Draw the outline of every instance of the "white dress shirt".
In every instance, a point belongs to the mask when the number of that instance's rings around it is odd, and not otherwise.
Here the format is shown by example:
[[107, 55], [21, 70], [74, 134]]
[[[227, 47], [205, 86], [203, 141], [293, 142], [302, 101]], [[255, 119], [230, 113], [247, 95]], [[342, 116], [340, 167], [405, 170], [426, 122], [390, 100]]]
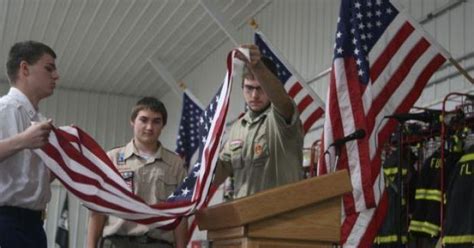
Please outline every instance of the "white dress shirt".
[[[39, 157], [31, 149], [25, 149], [14, 154], [0, 163], [0, 206], [13, 206], [36, 210], [44, 210], [51, 197], [50, 182], [49, 171]], [[27, 97], [17, 88], [11, 87], [7, 95], [0, 98], [0, 139], [4, 139], [15, 135], [22, 132], [30, 126], [32, 121], [43, 121], [47, 119], [38, 112], [37, 112]]]

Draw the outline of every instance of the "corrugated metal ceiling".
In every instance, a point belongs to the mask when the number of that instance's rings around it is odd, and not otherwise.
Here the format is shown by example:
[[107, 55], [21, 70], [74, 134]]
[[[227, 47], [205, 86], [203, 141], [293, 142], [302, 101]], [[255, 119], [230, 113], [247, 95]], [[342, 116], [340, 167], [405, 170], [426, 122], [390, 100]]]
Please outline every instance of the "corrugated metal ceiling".
[[[50, 45], [58, 54], [57, 62], [60, 74], [60, 87], [90, 91], [139, 96], [148, 95], [162, 96], [172, 89], [164, 79], [163, 74], [167, 74], [176, 80], [182, 79], [199, 63], [228, 38], [207, 12], [200, 0], [13, 0], [0, 0], [0, 42], [1, 46], [0, 63], [0, 82], [7, 82], [5, 67], [7, 52], [13, 43], [24, 40], [38, 40]], [[266, 5], [266, 0], [207, 0], [209, 4], [214, 4], [236, 29], [252, 17], [255, 13]]]

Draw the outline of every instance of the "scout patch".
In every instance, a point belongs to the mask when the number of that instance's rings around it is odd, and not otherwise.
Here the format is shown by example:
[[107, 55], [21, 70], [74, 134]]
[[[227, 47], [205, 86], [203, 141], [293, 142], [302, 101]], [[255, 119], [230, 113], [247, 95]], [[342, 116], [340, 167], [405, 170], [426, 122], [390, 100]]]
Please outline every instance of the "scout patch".
[[229, 146], [230, 150], [232, 150], [232, 151], [242, 147], [244, 142], [242, 141], [244, 140], [237, 139], [235, 140], [230, 141]]
[[132, 171], [123, 171], [125, 172], [121, 172], [121, 175], [124, 180], [129, 187], [132, 193], [133, 191], [134, 193], [134, 189], [133, 187], [134, 183], [133, 177], [134, 179], [134, 172]]
[[117, 165], [124, 165], [125, 163], [125, 156], [124, 152], [120, 152], [118, 153], [117, 154], [117, 159], [116, 161]]
[[260, 144], [256, 144], [254, 148], [254, 152], [255, 156], [260, 156], [262, 154], [263, 150], [263, 146]]

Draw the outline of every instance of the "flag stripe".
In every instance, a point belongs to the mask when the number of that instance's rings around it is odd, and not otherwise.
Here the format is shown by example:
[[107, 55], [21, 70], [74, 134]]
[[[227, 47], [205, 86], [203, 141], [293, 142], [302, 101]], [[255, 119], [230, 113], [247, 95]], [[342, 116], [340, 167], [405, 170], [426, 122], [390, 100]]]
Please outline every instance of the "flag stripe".
[[[391, 132], [395, 129], [393, 128], [387, 131], [384, 131], [384, 126], [387, 125], [391, 126], [395, 126], [396, 123], [393, 121], [389, 123], [382, 122], [385, 115], [390, 115], [396, 113], [400, 113], [407, 112], [412, 105], [420, 95], [427, 81], [421, 81], [417, 78], [422, 74], [425, 73], [429, 73], [433, 74], [434, 70], [429, 70], [428, 72], [424, 72], [421, 70], [426, 70], [423, 65], [428, 65], [428, 66], [432, 64], [432, 59], [438, 55], [433, 51], [434, 47], [430, 47], [430, 50], [425, 53], [417, 62], [414, 69], [410, 73], [403, 83], [403, 87], [398, 87], [397, 91], [392, 95], [390, 101], [393, 102], [395, 101], [400, 103], [400, 107], [393, 105], [385, 107], [384, 112], [379, 113], [376, 119], [377, 122], [383, 124], [379, 128], [384, 135], [378, 137], [378, 140], [384, 140], [388, 139], [388, 135], [390, 135], [385, 132]], [[404, 98], [410, 97], [408, 96], [413, 95], [411, 101], [406, 101], [408, 100]], [[371, 136], [376, 137], [374, 132]], [[429, 66], [433, 69], [435, 67]], [[436, 66], [436, 62], [434, 65]]]
[[400, 48], [412, 33], [414, 29], [407, 21], [399, 30], [394, 37], [383, 51], [375, 62], [371, 67], [370, 73], [372, 82], [376, 82], [378, 78], [382, 72], [386, 67], [391, 60], [392, 57], [398, 52]]
[[[143, 203], [145, 202], [133, 194], [124, 187], [108, 177], [106, 173], [98, 169], [97, 163], [97, 159], [89, 159], [89, 156], [83, 156], [69, 143], [59, 135], [58, 131], [56, 135], [58, 141], [58, 145], [62, 150], [56, 149], [57, 152], [62, 151], [64, 152], [63, 156], [55, 158], [58, 159], [67, 158], [70, 163], [75, 163], [76, 166], [72, 167], [77, 170], [83, 168], [89, 168], [93, 170], [84, 169], [76, 173], [64, 165], [62, 166], [68, 173], [75, 182], [83, 182], [87, 185], [95, 185], [99, 190], [103, 190], [105, 192], [120, 195], [124, 197], [130, 198], [130, 200], [139, 201]], [[87, 135], [82, 135], [83, 153], [88, 150], [97, 150], [101, 147], [94, 147]], [[89, 175], [103, 180], [105, 185], [109, 187], [109, 190], [102, 188], [97, 180], [92, 180]], [[108, 158], [103, 151], [104, 156], [101, 156], [97, 153], [91, 153], [101, 160], [98, 161], [102, 162], [102, 159], [108, 159]], [[118, 173], [115, 169], [110, 170]], [[117, 182], [123, 181], [122, 179]], [[113, 189], [113, 192], [109, 191]], [[91, 147], [91, 149], [86, 148]]]
[[[210, 202], [213, 198], [218, 189], [218, 186], [212, 185], [214, 186], [211, 186], [208, 196], [204, 204], [204, 207], [207, 207]], [[189, 225], [188, 226], [188, 234], [192, 235], [197, 225], [197, 222], [194, 215], [193, 215], [189, 217], [193, 219], [191, 220]]]
[[298, 103], [297, 108], [299, 112], [303, 112], [313, 101], [313, 99], [308, 95], [307, 95]]
[[[404, 67], [403, 62], [405, 59], [413, 49], [420, 41], [423, 37], [417, 32], [413, 32], [405, 41], [400, 48], [390, 59], [391, 59], [388, 65], [384, 69], [381, 75], [377, 79], [377, 81], [371, 83], [371, 96], [377, 96], [382, 93], [385, 85], [393, 76], [395, 70], [399, 68]], [[363, 97], [372, 99], [366, 93]], [[366, 108], [366, 112], [368, 112], [370, 108]]]
[[295, 85], [294, 83], [288, 92], [288, 95], [293, 98], [303, 89], [302, 85], [298, 82], [295, 82]]
[[[58, 177], [67, 189], [75, 195], [81, 198], [81, 199], [85, 199], [91, 202], [95, 202], [110, 208], [127, 213], [132, 213], [132, 211], [126, 208], [124, 208], [119, 205], [114, 204], [105, 200], [101, 198], [97, 198], [93, 196], [82, 193], [82, 191], [86, 191], [90, 189], [89, 185], [98, 186], [98, 184], [95, 180], [93, 181], [86, 177], [80, 178], [83, 175], [78, 175], [70, 170], [66, 172], [70, 180], [64, 180], [64, 177]], [[63, 168], [67, 168], [66, 164], [57, 150], [51, 146], [52, 145], [47, 144], [44, 149], [51, 157], [54, 160]], [[76, 187], [72, 187], [67, 184], [71, 181], [76, 181], [78, 178], [83, 180], [81, 181], [85, 184], [82, 190], [76, 190]]]
[[[209, 174], [214, 172], [215, 165], [217, 160], [216, 153], [224, 126], [227, 112], [228, 108], [228, 97], [225, 97], [223, 101], [219, 101], [218, 105], [218, 109], [221, 111], [217, 117], [216, 123], [219, 125], [211, 127], [210, 133], [212, 133], [210, 137], [211, 141], [210, 149], [206, 149], [204, 153], [203, 160], [206, 167], [209, 167], [204, 173], [201, 173], [201, 177], [198, 179], [204, 178], [204, 183], [209, 186], [203, 187], [200, 186], [200, 181], [196, 182], [196, 186], [202, 187], [198, 194], [201, 198], [197, 206], [200, 207], [205, 203], [206, 197], [201, 197], [201, 191], [207, 190], [204, 193], [207, 195], [212, 178]], [[232, 82], [233, 60], [235, 51], [233, 51], [227, 55], [227, 65], [228, 71], [226, 75], [226, 82]], [[228, 84], [224, 84], [221, 90], [221, 94], [227, 95], [230, 95], [230, 86]], [[213, 127], [217, 127], [217, 130], [213, 128]], [[218, 140], [214, 139], [214, 138], [218, 137]], [[219, 97], [221, 98], [224, 96], [222, 95]], [[212, 164], [214, 168], [211, 168]]]
[[[109, 179], [102, 172], [95, 170], [92, 171], [80, 169], [87, 167], [95, 167], [99, 162], [97, 158], [93, 158], [86, 155], [81, 157], [77, 151], [72, 146], [72, 145], [64, 141], [59, 134], [59, 132], [55, 132], [54, 138], [55, 136], [59, 142], [50, 141], [49, 151], [51, 157], [61, 165], [61, 169], [64, 170], [71, 180], [71, 183], [75, 183], [74, 188], [80, 190], [88, 197], [93, 190], [90, 189], [91, 186], [99, 190], [98, 194], [104, 199], [109, 199], [110, 202], [118, 202], [120, 208], [127, 207], [127, 212], [129, 212], [137, 210], [137, 205], [129, 205], [130, 202], [138, 202], [140, 211], [147, 211], [149, 208], [145, 205], [144, 201], [139, 198]], [[83, 151], [92, 150], [97, 150], [99, 147], [95, 144], [96, 147], [92, 146], [88, 146], [87, 142], [82, 142], [83, 146]], [[102, 188], [97, 180], [91, 179], [91, 177], [98, 178], [105, 182]], [[74, 168], [75, 171], [69, 168]], [[76, 160], [78, 157], [81, 159]], [[65, 161], [66, 158], [67, 164]]]
[[373, 101], [367, 117], [369, 121], [368, 124], [368, 132], [372, 133], [375, 123], [375, 116], [380, 113], [382, 109], [391, 98], [391, 95], [395, 93], [397, 89], [402, 84], [405, 77], [409, 74], [413, 67], [413, 66], [418, 59], [430, 46], [426, 39], [421, 39], [413, 48], [410, 52], [405, 58], [401, 65], [395, 72], [383, 88], [383, 89], [377, 97], [375, 97]]
[[341, 243], [346, 244], [358, 244], [357, 247], [370, 247], [373, 245], [373, 241], [378, 231], [378, 227], [383, 223], [384, 219], [383, 217], [385, 216], [388, 209], [388, 197], [385, 192], [381, 199], [377, 208], [358, 213], [355, 213], [349, 216], [346, 216], [342, 225], [343, 228], [341, 238]]
[[310, 116], [306, 118], [306, 120], [303, 124], [303, 129], [309, 131], [311, 127], [318, 120], [323, 116], [324, 112], [324, 110], [320, 108], [319, 108], [315, 111], [311, 112]]
[[[370, 162], [369, 157], [368, 140], [365, 136], [364, 138], [351, 142], [346, 143], [346, 147], [352, 145], [352, 147], [348, 147], [350, 153], [348, 161], [350, 164], [350, 170], [353, 180], [360, 180], [360, 182], [353, 182], [354, 187], [357, 187], [353, 190], [357, 212], [375, 206], [373, 191], [371, 185], [371, 174], [370, 167], [366, 166], [361, 166]], [[353, 133], [355, 130], [360, 129], [367, 130], [366, 122], [366, 118], [363, 107], [362, 98], [360, 97], [362, 89], [358, 91], [361, 84], [358, 79], [356, 64], [353, 58], [345, 58], [345, 70], [347, 74], [347, 82], [341, 81], [341, 86], [344, 87], [347, 85], [348, 89], [345, 89], [349, 94], [351, 107], [352, 109], [349, 113], [353, 115], [354, 122], [350, 128], [345, 128], [343, 133], [348, 134]], [[358, 192], [361, 188], [362, 192]], [[339, 89], [344, 90], [344, 88]], [[357, 146], [354, 145], [355, 142]]]
[[[345, 78], [346, 76], [344, 71], [340, 72], [344, 62], [343, 60], [338, 60], [334, 62], [335, 66], [331, 72], [331, 78], [329, 90], [329, 98], [335, 100], [327, 103], [331, 104], [325, 109], [329, 111], [330, 118], [325, 118], [331, 122], [333, 128], [331, 129], [333, 134], [343, 136], [344, 128], [342, 123], [342, 119], [340, 111], [342, 105], [340, 105], [341, 101], [340, 99], [347, 99], [347, 96], [341, 96], [342, 93], [347, 93], [347, 91], [337, 91], [337, 81], [340, 80], [346, 81]], [[350, 193], [343, 196], [343, 202], [345, 207], [344, 211], [350, 213], [355, 212], [355, 203], [353, 198]], [[346, 148], [343, 146], [340, 150], [339, 160], [337, 166], [340, 166], [336, 169], [348, 169], [348, 165], [347, 160], [348, 157]], [[356, 178], [352, 178], [358, 175], [350, 173], [352, 183], [360, 182], [360, 180]], [[331, 149], [330, 153], [335, 155], [335, 149]], [[328, 171], [333, 171], [337, 168], [328, 168]], [[347, 104], [348, 101], [341, 100], [343, 104]], [[345, 118], [343, 118], [348, 122], [351, 121]], [[335, 163], [335, 160], [330, 162]], [[348, 118], [351, 119], [350, 115]]]
[[[75, 187], [70, 187], [73, 192], [92, 202], [98, 202], [102, 200], [110, 202], [117, 201], [121, 200], [113, 194], [109, 194], [109, 192], [101, 187], [98, 181], [80, 173], [77, 173], [68, 168], [67, 164], [72, 165], [76, 168], [81, 167], [82, 163], [75, 161], [72, 157], [67, 156], [67, 152], [61, 154], [60, 150], [59, 150], [51, 145], [46, 145], [45, 150], [49, 155], [52, 159], [58, 163], [61, 169], [63, 169], [69, 180], [62, 181], [65, 186], [69, 186], [70, 183]], [[114, 209], [120, 211], [129, 213], [134, 212], [126, 207], [126, 205], [121, 205], [122, 203], [126, 204], [128, 202], [119, 202]], [[98, 190], [98, 196], [103, 191], [103, 198], [96, 198], [87, 193], [90, 192], [94, 192], [94, 190]], [[112, 206], [107, 204], [107, 206], [112, 208]], [[68, 162], [64, 162], [66, 158]], [[58, 178], [61, 179], [61, 178], [58, 174]], [[80, 184], [75, 182], [82, 182]]]
[[[441, 66], [447, 59], [439, 54], [437, 54], [427, 65], [419, 75], [416, 81], [415, 85], [407, 96], [401, 102], [400, 106], [396, 109], [395, 113], [402, 113], [408, 111], [410, 107], [414, 104], [421, 94], [423, 89], [431, 76], [435, 70]], [[389, 138], [390, 134], [394, 131], [396, 124], [396, 120], [390, 120], [381, 130], [378, 134], [378, 140], [385, 140]], [[380, 146], [379, 150], [383, 149]], [[378, 155], [374, 157], [379, 157]]]
[[[90, 195], [86, 193], [82, 193], [82, 191], [87, 192], [93, 192], [87, 188], [89, 188], [90, 187], [83, 188], [83, 190], [75, 190], [78, 188], [76, 182], [76, 185], [72, 185], [68, 184], [69, 180], [64, 180], [65, 177], [61, 178], [59, 178], [64, 184], [67, 189], [71, 192], [77, 196], [90, 201], [91, 202], [93, 202], [101, 204], [106, 207], [112, 209], [114, 209], [116, 214], [126, 214], [133, 213], [133, 211], [129, 209], [123, 208], [123, 207], [119, 205], [114, 203], [114, 200], [118, 200], [115, 198], [111, 201], [106, 200], [104, 197], [95, 197], [94, 195]], [[50, 145], [50, 147], [44, 149], [51, 149], [52, 147], [53, 152], [51, 154], [53, 155], [54, 153], [58, 154], [59, 157], [54, 158], [54, 156], [51, 157], [57, 162], [64, 162], [60, 155], [58, 151], [53, 150], [57, 150]], [[159, 218], [162, 219], [170, 219], [168, 218]], [[68, 177], [71, 182], [71, 177]], [[64, 168], [67, 165], [63, 165]]]

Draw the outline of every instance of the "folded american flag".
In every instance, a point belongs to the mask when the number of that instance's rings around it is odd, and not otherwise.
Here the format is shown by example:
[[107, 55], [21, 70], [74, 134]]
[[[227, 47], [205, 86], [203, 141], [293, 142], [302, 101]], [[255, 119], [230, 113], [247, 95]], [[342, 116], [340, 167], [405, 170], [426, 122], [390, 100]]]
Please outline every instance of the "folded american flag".
[[205, 111], [200, 130], [202, 138], [200, 148], [199, 158], [188, 176], [177, 190], [170, 196], [168, 201], [150, 205], [130, 191], [127, 185], [111, 161], [101, 147], [86, 133], [79, 128], [72, 126], [53, 128], [49, 138], [49, 143], [42, 148], [34, 150], [68, 190], [82, 201], [85, 206], [92, 210], [112, 215], [152, 227], [157, 227], [165, 229], [174, 227], [179, 221], [180, 217], [189, 215], [204, 205], [209, 191], [218, 155], [218, 150], [224, 128], [232, 85], [234, 50], [227, 55], [227, 73], [223, 84]]

